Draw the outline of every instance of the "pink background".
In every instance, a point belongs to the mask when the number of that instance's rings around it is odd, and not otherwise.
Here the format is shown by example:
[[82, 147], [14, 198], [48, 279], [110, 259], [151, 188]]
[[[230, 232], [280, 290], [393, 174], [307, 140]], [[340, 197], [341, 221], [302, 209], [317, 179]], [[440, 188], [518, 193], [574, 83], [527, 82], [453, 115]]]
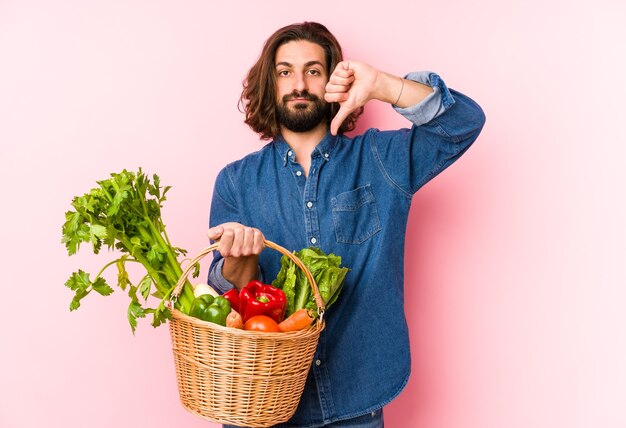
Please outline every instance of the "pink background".
[[[107, 298], [89, 296], [77, 312], [68, 312], [71, 292], [62, 285], [71, 272], [79, 267], [94, 273], [110, 255], [96, 257], [87, 252], [69, 259], [60, 241], [62, 223], [72, 197], [85, 192], [110, 172], [141, 166], [174, 187], [164, 211], [171, 239], [194, 254], [204, 246], [213, 179], [224, 164], [260, 147], [255, 135], [244, 125], [236, 106], [243, 77], [259, 53], [263, 41], [279, 26], [303, 20], [323, 21], [342, 43], [347, 57], [364, 61], [396, 75], [425, 68], [439, 72], [449, 85], [477, 99], [487, 113], [487, 125], [474, 147], [455, 165], [420, 191], [415, 197], [408, 231], [406, 305], [412, 340], [413, 373], [407, 389], [385, 410], [388, 427], [471, 428], [626, 427], [626, 227], [625, 156], [624, 124], [626, 13], [621, 1], [541, 1], [405, 2], [319, 1], [315, 3], [167, 1], [0, 1], [0, 144], [2, 303], [0, 338], [0, 427], [205, 427], [213, 425], [186, 412], [178, 402], [168, 328], [153, 329], [143, 320], [133, 338], [126, 320], [127, 297], [121, 291]], [[359, 127], [395, 128], [408, 125], [386, 105], [371, 103]]]

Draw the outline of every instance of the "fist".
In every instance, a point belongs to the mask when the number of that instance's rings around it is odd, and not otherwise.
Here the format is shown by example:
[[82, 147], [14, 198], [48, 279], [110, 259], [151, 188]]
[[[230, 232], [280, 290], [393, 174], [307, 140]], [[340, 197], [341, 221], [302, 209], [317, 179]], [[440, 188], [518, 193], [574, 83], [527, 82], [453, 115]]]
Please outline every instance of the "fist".
[[258, 229], [250, 227], [234, 222], [228, 222], [209, 229], [208, 234], [209, 239], [219, 242], [218, 250], [223, 257], [246, 257], [260, 254], [265, 246], [264, 242], [265, 238], [262, 232]]
[[338, 64], [332, 73], [326, 86], [325, 100], [328, 102], [336, 102], [340, 104], [340, 109], [331, 123], [331, 134], [336, 135], [340, 126], [347, 117], [354, 111], [363, 106], [371, 99], [375, 97], [376, 84], [379, 71], [367, 64], [355, 61], [343, 61]]

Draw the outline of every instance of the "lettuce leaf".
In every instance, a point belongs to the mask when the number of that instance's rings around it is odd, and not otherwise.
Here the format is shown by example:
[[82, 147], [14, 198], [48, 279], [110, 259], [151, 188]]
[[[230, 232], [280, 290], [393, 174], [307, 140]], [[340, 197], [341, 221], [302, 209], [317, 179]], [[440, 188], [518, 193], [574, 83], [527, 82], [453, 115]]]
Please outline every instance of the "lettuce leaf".
[[[294, 253], [312, 273], [326, 307], [330, 307], [337, 299], [341, 291], [345, 277], [350, 269], [341, 266], [341, 257], [333, 254], [326, 255], [321, 249], [314, 247], [309, 247]], [[303, 271], [292, 262], [287, 256], [282, 256], [281, 261], [281, 268], [276, 279], [272, 282], [273, 286], [280, 288], [284, 291], [287, 298], [287, 304], [286, 317], [302, 308], [317, 309], [310, 284]]]

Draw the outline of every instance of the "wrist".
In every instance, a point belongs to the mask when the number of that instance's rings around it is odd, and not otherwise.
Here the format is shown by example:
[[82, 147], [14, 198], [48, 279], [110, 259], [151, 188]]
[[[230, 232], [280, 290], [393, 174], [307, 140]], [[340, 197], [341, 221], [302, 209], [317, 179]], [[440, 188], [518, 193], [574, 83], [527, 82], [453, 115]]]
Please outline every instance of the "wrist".
[[258, 255], [251, 255], [253, 256], [235, 257], [225, 257], [222, 267], [222, 274], [224, 278], [238, 289], [242, 288], [250, 281], [257, 278], [259, 273], [258, 262]]
[[379, 71], [376, 79], [374, 95], [372, 98], [391, 104], [397, 104], [401, 97], [404, 87], [404, 81], [401, 77], [395, 76], [385, 72]]

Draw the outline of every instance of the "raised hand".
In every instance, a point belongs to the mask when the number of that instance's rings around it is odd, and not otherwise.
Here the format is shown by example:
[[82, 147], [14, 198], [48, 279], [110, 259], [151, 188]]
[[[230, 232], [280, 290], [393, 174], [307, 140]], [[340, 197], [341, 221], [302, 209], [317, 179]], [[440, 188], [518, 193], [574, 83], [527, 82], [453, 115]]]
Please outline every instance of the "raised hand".
[[336, 102], [340, 104], [340, 109], [332, 121], [330, 126], [331, 134], [336, 135], [343, 121], [354, 111], [367, 103], [370, 99], [375, 98], [376, 85], [379, 71], [365, 63], [354, 61], [343, 61], [338, 64], [332, 73], [326, 86], [325, 100], [328, 102]]

